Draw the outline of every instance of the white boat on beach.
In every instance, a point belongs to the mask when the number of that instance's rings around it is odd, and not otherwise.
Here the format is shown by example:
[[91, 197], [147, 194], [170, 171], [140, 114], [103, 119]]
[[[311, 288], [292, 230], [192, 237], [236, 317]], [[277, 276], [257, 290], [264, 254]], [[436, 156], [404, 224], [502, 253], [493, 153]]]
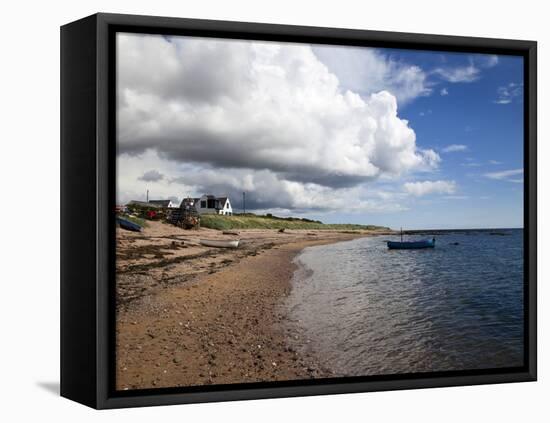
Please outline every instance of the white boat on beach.
[[202, 239], [201, 238], [200, 243], [205, 246], [224, 248], [238, 248], [240, 240], [218, 240]]

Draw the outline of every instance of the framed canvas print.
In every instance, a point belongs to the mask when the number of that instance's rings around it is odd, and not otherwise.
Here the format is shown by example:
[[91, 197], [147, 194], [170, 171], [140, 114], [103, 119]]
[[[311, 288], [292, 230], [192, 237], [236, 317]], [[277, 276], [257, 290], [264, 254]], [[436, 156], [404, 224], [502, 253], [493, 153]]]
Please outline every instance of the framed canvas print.
[[525, 381], [536, 381], [536, 42], [106, 14], [97, 14], [61, 27], [61, 241], [61, 395], [96, 408], [105, 408]]

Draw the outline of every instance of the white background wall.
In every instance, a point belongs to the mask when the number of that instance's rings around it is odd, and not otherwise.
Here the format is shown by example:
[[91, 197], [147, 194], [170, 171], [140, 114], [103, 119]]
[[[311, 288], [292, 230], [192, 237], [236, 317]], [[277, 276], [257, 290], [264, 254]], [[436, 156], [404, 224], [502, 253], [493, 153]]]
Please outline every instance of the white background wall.
[[[500, 421], [511, 422], [548, 420], [549, 369], [544, 354], [548, 352], [548, 328], [550, 304], [547, 297], [549, 224], [544, 219], [550, 213], [548, 196], [549, 168], [548, 125], [550, 68], [548, 14], [542, 1], [487, 2], [466, 0], [458, 2], [394, 0], [390, 1], [322, 1], [276, 0], [259, 1], [233, 0], [170, 1], [158, 0], [33, 1], [3, 2], [0, 44], [1, 99], [2, 109], [0, 148], [1, 203], [0, 212], [1, 290], [0, 371], [0, 420], [7, 421], [73, 420], [78, 421], [162, 421], [179, 418], [186, 422], [199, 421], [279, 422], [284, 421], [388, 421], [429, 422]], [[538, 383], [530, 383], [256, 401], [96, 412], [59, 397], [54, 392], [59, 380], [59, 312], [59, 26], [97, 11], [232, 20], [491, 37], [539, 40], [539, 262], [539, 335], [540, 377]], [[24, 205], [37, 207], [23, 210]]]

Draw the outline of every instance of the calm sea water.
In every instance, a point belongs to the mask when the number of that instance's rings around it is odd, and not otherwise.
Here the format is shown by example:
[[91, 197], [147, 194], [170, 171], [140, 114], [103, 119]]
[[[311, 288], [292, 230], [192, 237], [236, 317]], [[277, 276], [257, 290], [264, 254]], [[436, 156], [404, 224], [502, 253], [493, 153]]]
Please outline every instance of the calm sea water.
[[[305, 249], [295, 260], [299, 267], [293, 278], [293, 288], [284, 307], [306, 342], [307, 348], [339, 375], [372, 375], [434, 371], [477, 369], [522, 366], [523, 360], [523, 230], [505, 230], [506, 236], [490, 235], [490, 231], [472, 231], [441, 234], [436, 235], [436, 248], [423, 250], [388, 250], [384, 241], [400, 237], [374, 237]], [[418, 235], [409, 237], [417, 239], [427, 237]]]

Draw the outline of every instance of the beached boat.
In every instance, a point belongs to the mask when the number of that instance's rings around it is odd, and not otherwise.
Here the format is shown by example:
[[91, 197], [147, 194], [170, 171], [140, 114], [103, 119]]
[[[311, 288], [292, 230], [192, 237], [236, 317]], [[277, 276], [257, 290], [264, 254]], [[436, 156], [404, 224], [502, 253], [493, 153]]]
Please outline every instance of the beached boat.
[[387, 245], [389, 249], [412, 249], [435, 248], [435, 237], [431, 240], [406, 241], [387, 241]]
[[128, 230], [137, 232], [141, 232], [143, 228], [139, 225], [126, 219], [119, 217], [116, 218], [116, 223], [122, 228]]
[[206, 246], [222, 248], [238, 248], [240, 240], [219, 240], [201, 239], [200, 242], [202, 245]]

